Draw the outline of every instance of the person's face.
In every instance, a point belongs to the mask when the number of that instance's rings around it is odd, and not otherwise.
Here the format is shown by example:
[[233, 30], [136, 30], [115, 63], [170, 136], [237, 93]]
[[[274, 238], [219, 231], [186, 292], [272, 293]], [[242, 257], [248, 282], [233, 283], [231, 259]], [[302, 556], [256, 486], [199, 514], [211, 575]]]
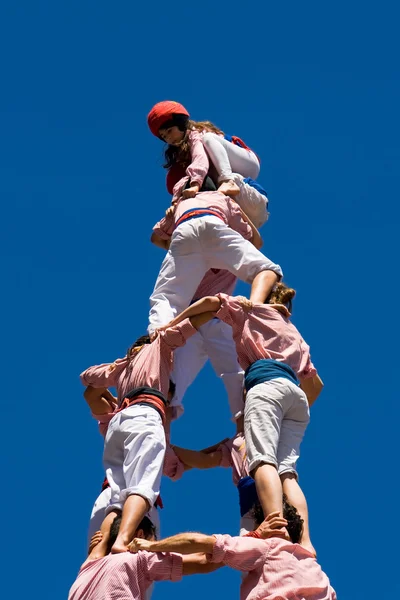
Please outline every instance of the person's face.
[[161, 128], [159, 132], [160, 137], [169, 145], [178, 145], [183, 139], [185, 134], [177, 126], [173, 126], [165, 129]]

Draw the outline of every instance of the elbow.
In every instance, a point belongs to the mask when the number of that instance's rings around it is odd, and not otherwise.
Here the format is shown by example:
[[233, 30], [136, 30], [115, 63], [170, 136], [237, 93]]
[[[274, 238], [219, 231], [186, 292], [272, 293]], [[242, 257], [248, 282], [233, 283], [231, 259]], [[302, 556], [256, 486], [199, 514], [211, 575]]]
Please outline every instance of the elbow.
[[206, 296], [204, 300], [205, 303], [208, 311], [215, 312], [219, 310], [221, 306], [221, 300], [216, 296]]

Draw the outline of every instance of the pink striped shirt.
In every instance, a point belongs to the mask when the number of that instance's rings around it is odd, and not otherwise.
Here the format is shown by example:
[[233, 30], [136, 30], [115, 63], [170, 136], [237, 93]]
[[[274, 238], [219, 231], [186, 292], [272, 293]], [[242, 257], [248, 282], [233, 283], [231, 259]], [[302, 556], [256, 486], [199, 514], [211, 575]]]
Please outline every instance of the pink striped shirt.
[[179, 581], [182, 576], [182, 555], [167, 553], [150, 553], [141, 551], [136, 554], [126, 552], [118, 554], [110, 554], [103, 558], [85, 563], [81, 568], [76, 579], [69, 592], [68, 600], [144, 600], [146, 591], [154, 581], [164, 580]]
[[116, 387], [118, 400], [122, 401], [130, 390], [142, 386], [146, 386], [158, 389], [166, 398], [169, 390], [170, 376], [173, 366], [173, 350], [185, 344], [186, 340], [197, 332], [188, 319], [181, 323], [160, 333], [152, 343], [144, 345], [137, 354], [130, 358], [126, 357], [118, 359], [114, 362], [91, 367], [84, 371], [80, 377], [84, 386], [90, 385], [96, 388], [103, 387]]
[[220, 269], [210, 269], [205, 275], [199, 285], [193, 297], [193, 301], [207, 296], [213, 296], [220, 292], [224, 293], [228, 295], [232, 295], [237, 282], [237, 277], [229, 271]]
[[277, 538], [272, 538], [265, 540], [241, 537], [232, 537], [228, 535], [215, 535], [216, 541], [214, 547], [211, 562], [218, 563], [222, 562], [228, 566], [241, 571], [248, 572], [241, 585], [240, 600], [336, 600], [336, 594], [330, 583], [328, 578], [309, 551], [299, 545]]
[[236, 436], [225, 442], [218, 448], [222, 453], [222, 458], [220, 464], [221, 467], [232, 467], [232, 476], [234, 485], [237, 486], [239, 480], [249, 475], [246, 457], [246, 448], [244, 435], [240, 434], [236, 434]]
[[181, 217], [183, 213], [194, 208], [202, 208], [214, 210], [220, 214], [223, 221], [232, 229], [236, 231], [249, 241], [252, 237], [252, 230], [249, 224], [243, 220], [238, 204], [220, 192], [214, 191], [212, 192], [199, 192], [194, 198], [184, 199], [182, 198], [178, 200], [174, 215], [169, 217], [165, 217], [154, 226], [153, 230], [157, 235], [163, 239], [169, 240], [175, 228], [176, 221]]
[[244, 370], [259, 359], [273, 359], [289, 365], [300, 379], [312, 378], [317, 372], [311, 361], [309, 348], [294, 325], [289, 320], [289, 311], [282, 305], [255, 304], [250, 311], [246, 311], [242, 308], [238, 299], [224, 294], [217, 294], [221, 301], [221, 307], [216, 313], [217, 317], [231, 326], [240, 365]]

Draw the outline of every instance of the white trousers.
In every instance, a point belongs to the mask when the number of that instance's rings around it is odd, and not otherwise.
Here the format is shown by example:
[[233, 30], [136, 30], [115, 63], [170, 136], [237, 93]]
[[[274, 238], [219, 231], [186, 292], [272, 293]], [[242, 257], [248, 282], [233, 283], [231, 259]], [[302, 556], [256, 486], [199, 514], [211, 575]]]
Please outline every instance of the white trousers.
[[231, 327], [218, 319], [213, 319], [202, 326], [196, 334], [187, 340], [185, 346], [176, 349], [174, 353], [174, 367], [171, 377], [177, 386], [171, 405], [174, 410], [173, 417], [178, 418], [183, 412], [182, 400], [185, 393], [207, 361], [209, 359], [217, 376], [222, 378], [228, 397], [232, 418], [236, 419], [244, 413], [243, 386], [244, 374], [238, 362], [235, 344], [233, 340]]
[[236, 173], [232, 173], [232, 180], [237, 184], [240, 189], [240, 193], [233, 198], [239, 205], [247, 216], [248, 216], [258, 230], [268, 219], [269, 214], [268, 211], [268, 200], [266, 196], [262, 194], [255, 188], [245, 182], [243, 177]]
[[166, 446], [165, 433], [160, 415], [154, 408], [140, 403], [129, 407], [116, 414], [110, 421], [105, 439], [103, 459], [104, 468], [111, 490], [111, 498], [109, 507], [122, 509], [124, 502], [129, 495], [136, 494], [146, 498], [151, 506], [153, 506], [159, 494]]
[[308, 402], [305, 393], [296, 385], [286, 378], [282, 377], [258, 384], [249, 390], [246, 395], [244, 429], [249, 472], [261, 463], [272, 464], [277, 468], [279, 474], [290, 472], [296, 474], [296, 463], [299, 457], [301, 442], [310, 419]]
[[282, 271], [279, 266], [271, 261], [238, 233], [229, 227], [218, 217], [206, 216], [186, 221], [178, 226], [173, 233], [168, 254], [168, 259], [164, 261], [150, 299], [151, 308], [150, 313], [150, 330], [154, 328], [154, 324], [166, 324], [189, 305], [198, 286], [206, 272], [211, 268], [227, 269], [243, 281], [251, 283], [257, 274], [264, 270], [272, 270], [282, 277]]
[[[88, 546], [91, 539], [95, 532], [100, 530], [101, 525], [106, 515], [106, 511], [111, 501], [111, 488], [109, 487], [100, 493], [95, 502], [91, 513], [88, 531]], [[160, 520], [157, 508], [153, 506], [146, 515], [153, 523], [156, 529], [156, 533], [158, 540], [160, 537]]]
[[232, 172], [238, 173], [248, 178], [257, 179], [260, 169], [259, 161], [255, 153], [250, 150], [245, 149], [225, 139], [217, 134], [210, 132], [206, 132], [202, 138], [202, 142], [217, 172], [219, 182], [226, 181], [232, 179]]

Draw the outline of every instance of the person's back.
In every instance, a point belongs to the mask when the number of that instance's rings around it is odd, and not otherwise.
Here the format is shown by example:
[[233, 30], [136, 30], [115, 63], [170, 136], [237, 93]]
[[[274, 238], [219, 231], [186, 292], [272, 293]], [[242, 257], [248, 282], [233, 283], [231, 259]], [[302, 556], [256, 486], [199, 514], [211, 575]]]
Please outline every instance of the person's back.
[[166, 554], [142, 552], [135, 554], [126, 552], [117, 554], [109, 554], [103, 558], [87, 562], [81, 567], [77, 578], [70, 590], [68, 600], [140, 600], [145, 598], [145, 593], [154, 580], [176, 580], [181, 578], [182, 572], [182, 557], [172, 554]]
[[227, 565], [242, 571], [249, 571], [241, 586], [241, 600], [336, 600], [336, 594], [330, 583], [328, 578], [312, 554], [302, 546], [283, 539], [275, 537], [265, 540], [217, 535], [212, 560], [216, 562], [222, 561]]

